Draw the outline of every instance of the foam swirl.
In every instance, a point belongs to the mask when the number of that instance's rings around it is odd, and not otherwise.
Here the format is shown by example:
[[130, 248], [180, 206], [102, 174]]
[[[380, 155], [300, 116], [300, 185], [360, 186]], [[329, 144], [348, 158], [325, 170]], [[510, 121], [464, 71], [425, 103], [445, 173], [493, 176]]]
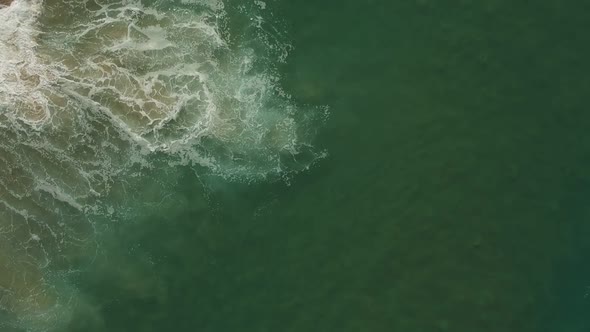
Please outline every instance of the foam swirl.
[[[291, 47], [263, 28], [264, 2], [258, 1], [234, 11], [250, 18], [240, 20], [242, 34], [230, 36], [226, 27], [232, 24], [223, 2], [212, 0], [179, 1], [93, 0], [16, 0], [10, 4], [0, 5], [0, 271], [7, 271], [0, 275], [0, 313], [7, 315], [6, 323], [30, 331], [45, 331], [67, 324], [75, 307], [87, 306], [78, 292], [67, 283], [68, 276], [83, 268], [100, 248], [101, 231], [106, 226], [138, 214], [134, 207], [165, 187], [164, 182], [173, 182], [175, 170], [190, 168], [198, 175], [207, 174], [240, 181], [256, 181], [272, 177], [286, 177], [308, 167], [324, 154], [312, 146], [314, 129], [325, 116], [325, 109], [298, 107], [280, 87], [277, 67]], [[169, 179], [156, 180], [163, 172]]]

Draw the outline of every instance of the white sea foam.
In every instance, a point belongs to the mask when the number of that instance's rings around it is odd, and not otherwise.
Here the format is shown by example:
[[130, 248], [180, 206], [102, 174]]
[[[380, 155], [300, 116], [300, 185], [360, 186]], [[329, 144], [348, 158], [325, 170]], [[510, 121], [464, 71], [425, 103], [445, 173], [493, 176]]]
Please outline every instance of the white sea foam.
[[0, 108], [5, 109], [5, 112], [12, 112], [12, 116], [16, 117], [34, 127], [42, 125], [50, 116], [48, 108], [48, 100], [42, 91], [51, 84], [54, 77], [50, 68], [39, 60], [35, 53], [35, 39], [38, 33], [36, 29], [36, 22], [41, 10], [41, 1], [14, 1], [11, 6], [0, 9]]
[[[307, 110], [297, 107], [279, 87], [276, 64], [284, 60], [290, 45], [266, 33], [259, 14], [241, 10], [254, 19], [233, 37], [223, 28], [232, 25], [223, 2], [215, 0], [182, 0], [177, 3], [165, 1], [145, 5], [139, 0], [68, 1], [58, 0], [15, 0], [10, 7], [0, 8], [0, 245], [0, 270], [10, 271], [0, 275], [0, 308], [14, 318], [8, 322], [31, 331], [49, 330], [68, 321], [73, 307], [83, 302], [71, 286], [56, 287], [70, 273], [79, 269], [79, 256], [91, 256], [101, 244], [97, 232], [103, 224], [134, 216], [133, 206], [146, 207], [145, 200], [162, 200], [150, 197], [164, 188], [161, 173], [173, 178], [174, 169], [191, 167], [197, 175], [205, 173], [241, 181], [251, 181], [287, 175], [308, 167], [323, 154], [311, 147], [312, 129], [325, 114], [321, 109]], [[251, 10], [264, 10], [264, 2], [255, 1]]]

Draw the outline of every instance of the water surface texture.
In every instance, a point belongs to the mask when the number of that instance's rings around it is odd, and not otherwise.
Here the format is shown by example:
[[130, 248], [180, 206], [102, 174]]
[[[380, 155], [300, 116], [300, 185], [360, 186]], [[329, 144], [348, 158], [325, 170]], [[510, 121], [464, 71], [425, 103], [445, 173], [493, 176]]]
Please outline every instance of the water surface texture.
[[244, 331], [345, 331], [590, 332], [590, 151], [588, 101], [590, 47], [585, 39], [589, 6], [580, 0], [562, 4], [542, 0], [530, 5], [501, 0], [477, 2], [394, 1], [80, 0], [0, 0], [0, 332]]

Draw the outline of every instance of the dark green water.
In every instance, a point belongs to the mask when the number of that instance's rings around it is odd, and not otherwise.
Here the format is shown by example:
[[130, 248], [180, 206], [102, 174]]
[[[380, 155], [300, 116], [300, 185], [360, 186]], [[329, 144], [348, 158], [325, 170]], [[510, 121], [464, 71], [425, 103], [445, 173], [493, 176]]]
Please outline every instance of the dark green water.
[[274, 14], [282, 19], [289, 39], [295, 47], [283, 68], [283, 86], [301, 104], [330, 105], [331, 117], [315, 142], [330, 154], [308, 172], [296, 176], [288, 187], [284, 183], [249, 185], [212, 181], [207, 192], [189, 171], [175, 190], [188, 203], [171, 215], [168, 211], [123, 227], [113, 242], [107, 269], [100, 263], [79, 278], [79, 286], [100, 308], [103, 322], [76, 320], [68, 331], [201, 331], [205, 332], [264, 331], [394, 331], [417, 332], [442, 331], [528, 331], [575, 332], [590, 331], [590, 299], [583, 298], [590, 283], [590, 116], [588, 112], [590, 47], [586, 40], [589, 6], [585, 1], [518, 3], [509, 1], [307, 1], [266, 3]]

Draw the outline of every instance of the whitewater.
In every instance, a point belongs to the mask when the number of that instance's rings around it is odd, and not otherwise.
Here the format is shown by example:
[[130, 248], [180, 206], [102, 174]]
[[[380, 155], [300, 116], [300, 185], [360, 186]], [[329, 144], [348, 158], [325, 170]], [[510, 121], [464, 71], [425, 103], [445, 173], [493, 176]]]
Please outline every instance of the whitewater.
[[63, 329], [78, 311], [97, 316], [97, 310], [69, 280], [92, 263], [110, 229], [141, 214], [149, 214], [149, 202], [174, 193], [166, 192], [179, 174], [189, 170], [202, 180], [251, 182], [287, 180], [326, 155], [312, 141], [327, 114], [325, 107], [300, 106], [281, 87], [278, 69], [292, 48], [279, 28], [267, 21], [266, 6], [262, 1], [235, 4], [216, 0], [171, 1], [105, 0], [15, 0], [0, 6], [0, 326], [35, 332]]

